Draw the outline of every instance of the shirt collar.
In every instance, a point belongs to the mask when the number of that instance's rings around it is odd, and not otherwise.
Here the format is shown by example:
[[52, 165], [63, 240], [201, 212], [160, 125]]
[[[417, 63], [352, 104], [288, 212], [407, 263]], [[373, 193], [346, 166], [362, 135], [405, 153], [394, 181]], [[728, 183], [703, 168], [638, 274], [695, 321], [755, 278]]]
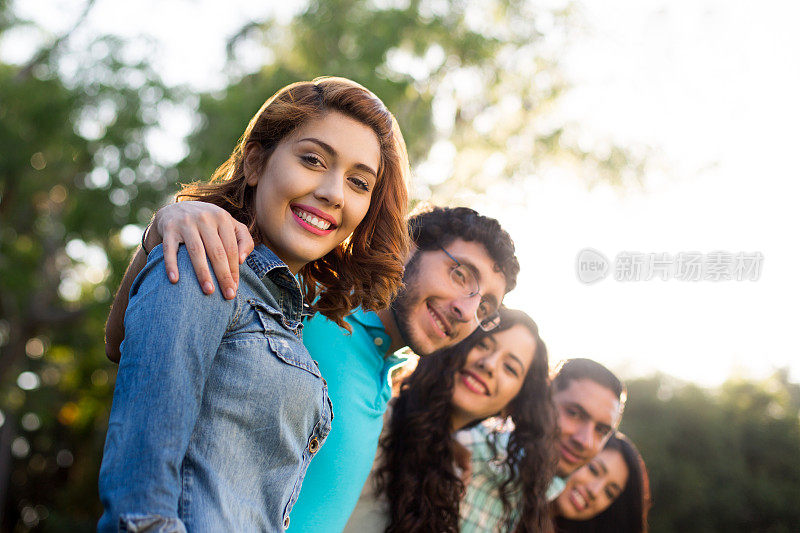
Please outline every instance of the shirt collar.
[[[376, 351], [383, 357], [385, 356], [387, 347], [391, 344], [391, 340], [378, 314], [372, 311], [366, 311], [359, 307], [347, 318], [363, 326], [374, 339]], [[394, 353], [385, 358], [385, 368], [392, 369], [405, 362], [410, 358], [406, 355]], [[380, 338], [380, 344], [377, 343]]]
[[386, 334], [384, 326], [377, 313], [370, 311], [366, 311], [359, 307], [349, 316], [350, 319], [369, 329], [375, 329], [379, 330], [385, 334], [388, 339], [388, 334]]
[[256, 245], [251, 253], [246, 260], [248, 264], [259, 277], [262, 277], [272, 270], [282, 266], [288, 268], [282, 260], [273, 252], [263, 244]]
[[246, 262], [258, 277], [263, 280], [266, 276], [276, 282], [282, 281], [287, 287], [299, 289], [299, 283], [297, 279], [291, 272], [286, 264], [271, 250], [262, 244], [258, 244], [248, 256]]

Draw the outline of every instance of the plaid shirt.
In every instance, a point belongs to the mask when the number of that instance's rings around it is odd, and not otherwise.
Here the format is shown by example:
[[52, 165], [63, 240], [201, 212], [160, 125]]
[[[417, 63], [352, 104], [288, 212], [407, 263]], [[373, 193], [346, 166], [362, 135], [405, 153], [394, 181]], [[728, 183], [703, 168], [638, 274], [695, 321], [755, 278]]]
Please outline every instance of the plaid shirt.
[[[515, 525], [519, 518], [519, 509], [515, 505], [508, 520], [504, 520], [504, 511], [498, 488], [506, 477], [504, 464], [510, 431], [508, 427], [498, 426], [497, 420], [489, 420], [470, 429], [459, 431], [455, 438], [471, 452], [472, 477], [459, 507], [461, 533], [481, 533], [486, 532], [497, 533], [513, 531]], [[547, 491], [547, 500], [552, 501], [562, 492], [566, 481], [559, 477], [554, 477]], [[511, 503], [518, 503], [520, 496], [519, 491], [510, 493]], [[491, 433], [495, 433], [494, 447], [497, 451], [496, 458], [489, 440]]]
[[[499, 486], [505, 478], [504, 463], [509, 432], [503, 431], [496, 433], [495, 446], [497, 453], [496, 457], [489, 439], [496, 427], [496, 422], [490, 426], [485, 423], [457, 433], [456, 439], [471, 452], [472, 477], [467, 487], [465, 496], [460, 503], [460, 529], [461, 533], [482, 532], [498, 532], [511, 531], [511, 527], [505, 527], [503, 506], [499, 496]], [[509, 520], [511, 524], [516, 523], [519, 514], [515, 508]], [[519, 494], [511, 493], [512, 502], [519, 498]]]

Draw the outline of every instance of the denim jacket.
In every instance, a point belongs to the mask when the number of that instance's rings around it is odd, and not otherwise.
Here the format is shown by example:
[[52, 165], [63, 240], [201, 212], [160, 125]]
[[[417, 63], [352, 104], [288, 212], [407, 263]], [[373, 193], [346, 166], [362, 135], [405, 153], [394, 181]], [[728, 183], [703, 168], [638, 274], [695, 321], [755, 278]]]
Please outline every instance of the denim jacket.
[[240, 269], [240, 286], [235, 300], [222, 299], [219, 288], [211, 295], [202, 294], [184, 246], [178, 252], [178, 267], [185, 278], [173, 285], [166, 277], [161, 246], [150, 252], [147, 264], [132, 285], [125, 321], [125, 334], [100, 475], [100, 495], [105, 511], [98, 526], [98, 531], [280, 531], [288, 527], [290, 513], [309, 463], [330, 431], [333, 416], [326, 385], [301, 340], [302, 297], [296, 277], [268, 248], [259, 244]]

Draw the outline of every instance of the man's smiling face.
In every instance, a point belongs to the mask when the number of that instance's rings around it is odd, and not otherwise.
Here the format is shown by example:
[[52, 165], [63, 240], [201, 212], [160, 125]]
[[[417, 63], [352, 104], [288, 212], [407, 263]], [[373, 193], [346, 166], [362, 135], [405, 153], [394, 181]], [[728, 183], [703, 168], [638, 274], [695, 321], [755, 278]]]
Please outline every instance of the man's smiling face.
[[446, 245], [447, 252], [462, 265], [472, 271], [478, 281], [480, 293], [470, 297], [452, 281], [450, 272], [457, 265], [442, 249], [415, 252], [406, 265], [405, 289], [395, 300], [392, 306], [397, 327], [406, 345], [419, 355], [426, 355], [438, 349], [453, 345], [467, 337], [478, 326], [475, 316], [476, 311], [482, 300], [495, 307], [499, 306], [506, 291], [506, 281], [504, 275], [497, 270], [494, 262], [483, 245], [477, 242], [457, 239]]
[[618, 424], [621, 416], [621, 404], [614, 392], [590, 379], [573, 379], [564, 389], [554, 391], [553, 398], [558, 414], [559, 438], [557, 445], [559, 455], [558, 474], [562, 476], [568, 475], [588, 462], [599, 452]]

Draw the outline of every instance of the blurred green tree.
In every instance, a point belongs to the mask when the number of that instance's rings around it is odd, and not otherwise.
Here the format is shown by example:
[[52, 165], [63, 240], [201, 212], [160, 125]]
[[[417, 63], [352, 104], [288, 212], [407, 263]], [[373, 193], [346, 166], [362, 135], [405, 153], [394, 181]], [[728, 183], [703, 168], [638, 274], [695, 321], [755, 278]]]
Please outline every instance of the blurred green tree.
[[794, 502], [800, 501], [800, 403], [800, 385], [789, 383], [787, 371], [781, 371], [761, 382], [733, 378], [718, 389], [709, 391], [690, 384], [681, 383], [664, 375], [628, 382], [629, 396], [622, 428], [637, 444], [645, 460], [650, 475], [654, 504], [650, 522], [652, 532], [794, 532], [800, 522], [800, 510]]
[[288, 83], [321, 75], [336, 75], [350, 78], [373, 90], [396, 115], [404, 133], [415, 172], [413, 198], [448, 204], [471, 204], [477, 193], [499, 180], [522, 180], [553, 164], [583, 176], [589, 184], [606, 181], [622, 185], [637, 183], [644, 169], [644, 158], [639, 153], [608, 144], [593, 146], [578, 142], [578, 126], [557, 120], [552, 110], [568, 86], [557, 64], [574, 25], [572, 7], [545, 8], [527, 0], [488, 0], [455, 2], [344, 0], [313, 0], [286, 24], [273, 19], [248, 24], [228, 41], [228, 71], [232, 82], [223, 90], [199, 96], [200, 124], [189, 140], [190, 154], [179, 168], [182, 179], [203, 179], [226, 158], [246, 123], [269, 95]]
[[[110, 299], [131, 252], [119, 239], [122, 227], [147, 223], [153, 208], [162, 202], [167, 182], [175, 179], [150, 155], [145, 139], [157, 126], [159, 110], [172, 96], [144, 60], [135, 59], [127, 44], [113, 37], [98, 37], [80, 51], [69, 46], [70, 31], [44, 42], [25, 65], [0, 63], [0, 329], [0, 495], [3, 530], [27, 530], [45, 519], [51, 530], [93, 529], [99, 510], [95, 487], [115, 373], [104, 358], [102, 330]], [[38, 28], [31, 22], [17, 19], [4, 1], [0, 6], [0, 33], [25, 26], [35, 36]]]

